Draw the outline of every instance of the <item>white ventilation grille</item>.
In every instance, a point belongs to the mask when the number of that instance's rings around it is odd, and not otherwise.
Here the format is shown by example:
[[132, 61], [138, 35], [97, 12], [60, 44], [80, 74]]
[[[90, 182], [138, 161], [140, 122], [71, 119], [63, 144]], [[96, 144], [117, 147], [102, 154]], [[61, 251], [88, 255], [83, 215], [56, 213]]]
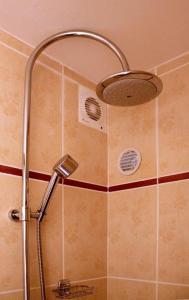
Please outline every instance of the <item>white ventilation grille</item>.
[[130, 149], [127, 149], [123, 152], [121, 154], [118, 163], [119, 170], [120, 170], [122, 174], [127, 175], [131, 175], [136, 172], [140, 165], [141, 161], [141, 155], [139, 151], [133, 148], [128, 148]]
[[80, 86], [79, 89], [79, 121], [84, 124], [88, 126], [99, 130], [103, 132], [106, 132], [106, 104], [101, 101], [96, 95], [94, 91], [89, 89], [82, 86]]
[[92, 120], [99, 121], [102, 115], [102, 113], [101, 108], [99, 104], [96, 100], [95, 98], [89, 97], [90, 98], [86, 98], [85, 103], [85, 109], [87, 113], [87, 114]]

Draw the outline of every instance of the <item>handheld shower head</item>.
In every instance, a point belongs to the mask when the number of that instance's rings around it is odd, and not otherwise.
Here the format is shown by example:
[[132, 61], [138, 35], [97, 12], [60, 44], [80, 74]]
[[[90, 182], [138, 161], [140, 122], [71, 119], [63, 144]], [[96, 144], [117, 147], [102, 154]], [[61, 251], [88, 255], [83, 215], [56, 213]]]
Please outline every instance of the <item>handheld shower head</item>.
[[64, 178], [64, 179], [68, 177], [77, 169], [78, 165], [78, 164], [71, 156], [67, 154], [57, 162], [53, 168], [54, 171], [57, 172], [58, 175]]
[[67, 154], [57, 162], [53, 168], [53, 173], [50, 180], [44, 195], [43, 198], [40, 210], [39, 211], [39, 215], [38, 220], [40, 223], [43, 219], [46, 210], [50, 200], [57, 185], [60, 176], [61, 177], [64, 179], [68, 177], [77, 169], [78, 165], [78, 164], [71, 156]]

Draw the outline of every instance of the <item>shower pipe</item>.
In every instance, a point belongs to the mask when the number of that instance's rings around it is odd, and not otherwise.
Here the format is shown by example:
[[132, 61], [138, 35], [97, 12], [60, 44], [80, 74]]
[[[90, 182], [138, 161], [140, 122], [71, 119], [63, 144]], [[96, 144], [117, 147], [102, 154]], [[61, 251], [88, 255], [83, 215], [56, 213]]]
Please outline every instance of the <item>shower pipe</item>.
[[71, 31], [66, 31], [57, 33], [49, 37], [41, 42], [34, 50], [30, 56], [27, 63], [25, 73], [24, 100], [24, 108], [23, 131], [23, 139], [22, 174], [22, 199], [21, 210], [19, 214], [19, 219], [22, 223], [22, 240], [23, 262], [23, 278], [24, 300], [30, 300], [30, 291], [29, 268], [29, 253], [28, 242], [29, 238], [28, 227], [28, 222], [30, 219], [30, 217], [36, 217], [30, 212], [28, 195], [29, 193], [29, 145], [30, 123], [30, 116], [31, 94], [32, 75], [33, 67], [38, 57], [45, 48], [51, 44], [59, 40], [72, 37], [82, 37], [95, 40], [103, 44], [112, 50], [118, 58], [121, 64], [123, 71], [129, 71], [129, 65], [124, 54], [113, 42], [101, 35], [97, 34], [93, 32], [80, 30], [73, 30]]

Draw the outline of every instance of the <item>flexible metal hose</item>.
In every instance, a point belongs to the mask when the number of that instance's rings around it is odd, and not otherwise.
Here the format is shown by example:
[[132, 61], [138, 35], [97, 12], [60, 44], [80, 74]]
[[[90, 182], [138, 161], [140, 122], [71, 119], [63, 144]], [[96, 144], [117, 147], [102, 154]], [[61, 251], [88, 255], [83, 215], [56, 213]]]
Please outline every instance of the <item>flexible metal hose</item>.
[[41, 296], [41, 300], [46, 300], [45, 285], [44, 275], [43, 260], [42, 251], [41, 234], [41, 224], [39, 220], [37, 219], [36, 227], [36, 231], [37, 247], [38, 262], [39, 270], [40, 284]]

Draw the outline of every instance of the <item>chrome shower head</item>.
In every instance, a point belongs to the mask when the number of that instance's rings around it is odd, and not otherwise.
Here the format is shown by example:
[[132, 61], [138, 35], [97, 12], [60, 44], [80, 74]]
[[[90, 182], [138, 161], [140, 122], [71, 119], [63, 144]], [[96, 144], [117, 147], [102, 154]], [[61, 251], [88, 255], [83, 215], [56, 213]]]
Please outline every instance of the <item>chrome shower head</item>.
[[59, 180], [59, 177], [63, 177], [63, 179], [67, 178], [68, 177], [77, 169], [78, 165], [78, 164], [71, 156], [67, 154], [57, 162], [55, 166], [53, 167], [53, 171], [54, 171], [52, 175], [49, 183], [45, 192], [39, 211], [38, 221], [41, 222], [42, 222], [43, 219], [50, 200], [54, 192], [56, 187]]
[[158, 96], [162, 90], [163, 87], [162, 82], [159, 77], [151, 73], [143, 71], [125, 71], [118, 73], [114, 74], [105, 79], [98, 84], [96, 90], [97, 96], [105, 103], [117, 106], [131, 106], [135, 105], [142, 104]]
[[71, 156], [67, 154], [57, 162], [53, 168], [53, 169], [58, 175], [63, 177], [64, 179], [68, 177], [77, 169], [78, 165], [78, 164]]

